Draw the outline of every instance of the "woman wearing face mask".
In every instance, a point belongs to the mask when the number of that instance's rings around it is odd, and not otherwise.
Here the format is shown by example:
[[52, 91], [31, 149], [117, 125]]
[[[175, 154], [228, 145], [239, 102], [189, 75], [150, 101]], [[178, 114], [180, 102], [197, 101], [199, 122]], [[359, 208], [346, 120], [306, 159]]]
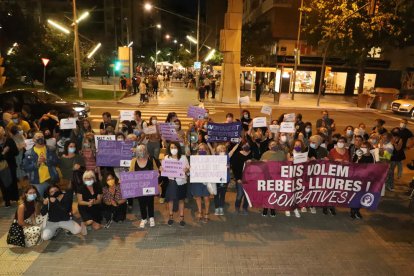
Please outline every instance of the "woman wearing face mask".
[[48, 187], [46, 192], [47, 196], [43, 201], [43, 205], [40, 213], [44, 216], [44, 215], [48, 214], [48, 221], [46, 222], [46, 226], [42, 230], [42, 240], [50, 240], [55, 236], [58, 229], [62, 229], [66, 230], [75, 235], [81, 233], [81, 226], [76, 222], [72, 220], [72, 212], [73, 194], [72, 190], [69, 190], [64, 194], [57, 185], [52, 185]]
[[117, 179], [114, 175], [110, 173], [103, 178], [106, 182], [103, 188], [103, 193], [102, 197], [103, 205], [103, 215], [107, 223], [104, 228], [108, 228], [113, 221], [117, 223], [122, 223], [126, 218], [126, 214], [127, 208], [126, 199], [123, 199], [121, 192], [120, 185]]
[[[244, 141], [240, 151], [236, 150], [230, 160], [231, 167], [236, 181], [236, 193], [237, 191], [235, 205], [236, 212], [243, 215], [247, 215], [248, 213], [247, 208], [248, 210], [248, 203], [243, 189], [242, 182], [242, 178], [244, 166], [245, 162], [253, 158], [250, 146], [246, 141]], [[241, 213], [240, 209], [241, 205], [243, 209]], [[243, 198], [244, 199], [243, 206], [242, 204]]]
[[[289, 154], [289, 160], [293, 161], [294, 159], [295, 154], [300, 153], [306, 152], [306, 148], [302, 141], [300, 140], [295, 140], [293, 143], [291, 150]], [[300, 218], [301, 216], [298, 209], [296, 208], [295, 207], [294, 212], [296, 218]], [[306, 207], [302, 207], [300, 211], [304, 213], [307, 212], [307, 208]], [[289, 217], [290, 215], [290, 211], [285, 211], [285, 215]]]
[[303, 129], [298, 135], [298, 139], [302, 141], [306, 147], [309, 147], [309, 139], [312, 135], [312, 124], [310, 122], [306, 122], [304, 125]]
[[[127, 172], [129, 168], [125, 167], [107, 167], [103, 173], [102, 174], [102, 175], [106, 175], [113, 172], [118, 179], [120, 179], [120, 173], [123, 172]], [[116, 141], [122, 142], [125, 141], [125, 137], [126, 137], [123, 133], [119, 132], [116, 135]], [[133, 155], [133, 150], [135, 149], [131, 149], [131, 158]], [[131, 206], [132, 208], [132, 205]]]
[[20, 199], [17, 211], [14, 218], [17, 222], [23, 229], [25, 240], [25, 247], [31, 247], [35, 245], [39, 242], [41, 234], [41, 230], [40, 226], [42, 222], [42, 217], [38, 215], [40, 214], [37, 202], [39, 198], [39, 194], [37, 190], [33, 185], [29, 185], [25, 190], [23, 194]]
[[349, 146], [349, 145], [353, 144], [354, 140], [354, 127], [350, 125], [349, 125], [345, 127], [344, 132], [344, 136], [346, 139], [346, 144], [348, 148]]
[[57, 149], [57, 142], [55, 137], [53, 137], [49, 129], [48, 130], [47, 128], [42, 130], [44, 134], [45, 142], [46, 147], [50, 150], [52, 151], [56, 151]]
[[[360, 164], [371, 164], [375, 163], [375, 160], [373, 156], [370, 151], [371, 150], [371, 146], [369, 142], [363, 142], [359, 150], [357, 150], [355, 155], [353, 158], [352, 162]], [[350, 213], [351, 218], [354, 219], [362, 219], [362, 215], [360, 213], [360, 208], [351, 208]]]
[[0, 126], [0, 186], [3, 197], [4, 202], [6, 207], [10, 207], [10, 201], [17, 201], [19, 197], [18, 195], [17, 176], [17, 169], [16, 156], [18, 156], [19, 152], [15, 142], [13, 139], [6, 137], [4, 128]]
[[[149, 171], [153, 170], [158, 171], [157, 165], [155, 163], [154, 159], [148, 155], [147, 149], [145, 145], [138, 145], [135, 152], [136, 157], [131, 160], [131, 164], [129, 170], [130, 171]], [[150, 228], [155, 226], [154, 213], [154, 196], [144, 196], [138, 197], [140, 207], [141, 217], [140, 228], [144, 228], [149, 219]]]
[[71, 181], [73, 175], [73, 171], [76, 171], [85, 166], [83, 158], [78, 154], [75, 142], [71, 141], [65, 141], [64, 152], [59, 161], [58, 165], [62, 174], [62, 178], [60, 183], [62, 188], [64, 190], [71, 185], [70, 181]]
[[95, 173], [92, 171], [86, 171], [83, 175], [83, 179], [84, 185], [80, 187], [79, 191], [77, 193], [78, 210], [81, 216], [82, 221], [81, 228], [82, 226], [81, 234], [86, 235], [88, 230], [94, 229], [95, 230], [99, 230], [101, 227], [102, 213], [101, 215], [102, 192], [101, 185], [98, 184], [95, 177]]
[[16, 170], [16, 176], [18, 180], [20, 180], [26, 176], [26, 173], [24, 171], [21, 166], [24, 153], [26, 145], [25, 140], [25, 135], [21, 129], [17, 126], [13, 126], [10, 131], [12, 137], [11, 137], [14, 141], [16, 145], [18, 150], [18, 154], [15, 158], [17, 167]]
[[358, 126], [358, 132], [360, 133], [357, 133], [365, 139], [363, 140], [368, 140], [369, 138], [369, 136], [366, 130], [366, 125], [364, 123], [360, 123]]
[[[209, 201], [210, 194], [207, 188], [207, 183], [191, 183], [190, 186], [190, 191], [196, 202], [198, 212], [197, 217], [198, 221], [202, 221], [206, 224], [209, 220], [209, 213], [210, 199]], [[207, 144], [201, 143], [200, 145], [199, 143], [197, 155], [210, 155], [210, 152], [208, 147]], [[205, 211], [203, 215], [202, 204], [202, 197], [204, 199]]]
[[41, 197], [43, 197], [47, 187], [51, 184], [58, 182], [59, 178], [56, 166], [58, 163], [58, 158], [55, 151], [48, 149], [45, 144], [45, 140], [44, 136], [42, 132], [38, 132], [34, 136], [33, 140], [34, 142], [34, 146], [30, 150], [26, 151], [23, 160], [23, 168], [25, 172], [29, 174], [29, 183], [36, 187]]
[[204, 121], [201, 128], [198, 131], [198, 143], [207, 143], [206, 139], [207, 135], [208, 131], [207, 133], [208, 120], [204, 120]]
[[[172, 226], [174, 222], [173, 211], [174, 201], [178, 202], [180, 220], [179, 225], [183, 227], [185, 226], [184, 215], [184, 200], [187, 195], [187, 177], [186, 176], [179, 178], [169, 178], [169, 181], [166, 192], [166, 201], [168, 202], [169, 218], [167, 224], [170, 226]], [[179, 143], [175, 142], [171, 142], [167, 148], [167, 154], [164, 159], [171, 160], [177, 160], [181, 161], [184, 165], [184, 171], [185, 175], [189, 172], [189, 165], [188, 160], [184, 154], [183, 156]], [[163, 167], [160, 167], [161, 172]]]
[[82, 145], [81, 155], [82, 155], [86, 170], [91, 170], [97, 172], [96, 161], [96, 150], [94, 141], [93, 137], [93, 133], [92, 135], [85, 134]]
[[249, 126], [252, 121], [250, 113], [248, 110], [243, 110], [241, 116], [242, 114], [241, 119], [242, 126], [244, 131], [248, 131], [249, 130]]
[[185, 150], [185, 145], [187, 142], [186, 140], [186, 136], [184, 130], [182, 128], [181, 123], [182, 122], [178, 119], [174, 121], [175, 127], [175, 129], [179, 138], [180, 142], [179, 142], [181, 149], [181, 150], [184, 154]]
[[159, 164], [160, 147], [161, 137], [160, 135], [158, 121], [156, 116], [151, 116], [149, 122], [148, 126], [157, 128], [156, 129], [156, 133], [152, 134], [147, 134], [146, 136], [148, 140], [147, 147], [149, 156], [155, 159], [155, 161]]

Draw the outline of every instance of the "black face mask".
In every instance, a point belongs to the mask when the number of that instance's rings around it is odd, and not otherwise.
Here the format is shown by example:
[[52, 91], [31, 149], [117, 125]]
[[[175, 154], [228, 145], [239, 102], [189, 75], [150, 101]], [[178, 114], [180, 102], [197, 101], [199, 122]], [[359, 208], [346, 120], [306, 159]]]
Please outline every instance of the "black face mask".
[[56, 191], [55, 193], [50, 196], [56, 198], [62, 194], [62, 192], [60, 191]]
[[50, 134], [48, 134], [44, 136], [46, 140], [47, 139], [49, 139], [53, 136]]
[[44, 145], [45, 141], [45, 139], [43, 138], [38, 138], [37, 140], [36, 138], [36, 143], [40, 145]]

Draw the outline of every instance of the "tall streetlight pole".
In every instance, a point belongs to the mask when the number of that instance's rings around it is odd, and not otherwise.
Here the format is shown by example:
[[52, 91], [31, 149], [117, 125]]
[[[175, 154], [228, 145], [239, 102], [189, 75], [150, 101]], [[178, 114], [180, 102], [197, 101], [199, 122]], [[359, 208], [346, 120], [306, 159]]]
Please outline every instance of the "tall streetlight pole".
[[[200, 31], [200, 0], [198, 0], [197, 13], [197, 36], [196, 53], [196, 61], [198, 64], [199, 60], [199, 53], [200, 47], [199, 43]], [[196, 88], [197, 90], [199, 86], [200, 70], [197, 70], [196, 75]]]
[[300, 56], [300, 38], [301, 32], [302, 16], [302, 12], [304, 0], [301, 0], [301, 3], [299, 17], [299, 22], [297, 38], [295, 50], [295, 62], [294, 66], [293, 77], [292, 81], [293, 83], [291, 99], [294, 100], [294, 95], [295, 91], [296, 81], [297, 67], [299, 62]]
[[79, 43], [78, 28], [78, 24], [76, 6], [76, 0], [72, 0], [73, 8], [73, 14], [74, 34], [74, 45], [75, 49], [76, 69], [76, 76], [77, 80], [78, 94], [79, 98], [83, 98], [82, 82], [81, 75], [80, 53]]

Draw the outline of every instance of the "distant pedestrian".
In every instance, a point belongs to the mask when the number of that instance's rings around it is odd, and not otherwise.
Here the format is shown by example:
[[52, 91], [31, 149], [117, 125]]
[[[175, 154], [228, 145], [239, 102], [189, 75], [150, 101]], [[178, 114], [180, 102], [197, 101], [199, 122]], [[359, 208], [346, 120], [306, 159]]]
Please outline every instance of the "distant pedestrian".
[[199, 89], [198, 88], [199, 94], [199, 101], [202, 102], [206, 99], [205, 98], [206, 89], [204, 85], [201, 85]]
[[260, 97], [263, 90], [263, 83], [261, 79], [259, 79], [256, 83], [255, 94], [256, 92], [256, 102], [259, 102], [260, 101]]
[[145, 102], [145, 98], [147, 93], [147, 87], [145, 83], [143, 82], [141, 82], [141, 84], [139, 86], [140, 99], [140, 103], [144, 103]]
[[135, 96], [138, 91], [138, 78], [135, 74], [132, 79], [133, 93]]
[[124, 75], [120, 77], [121, 90], [126, 90], [127, 82], [125, 75]]
[[326, 88], [326, 84], [327, 86], [326, 80], [324, 80], [322, 85], [321, 92], [322, 96], [325, 96]]
[[210, 85], [211, 83], [209, 78], [207, 76], [203, 81], [205, 89], [206, 89], [206, 96], [208, 99], [210, 90]]
[[213, 76], [213, 79], [211, 81], [210, 86], [212, 94], [212, 99], [215, 99], [216, 89], [216, 80]]

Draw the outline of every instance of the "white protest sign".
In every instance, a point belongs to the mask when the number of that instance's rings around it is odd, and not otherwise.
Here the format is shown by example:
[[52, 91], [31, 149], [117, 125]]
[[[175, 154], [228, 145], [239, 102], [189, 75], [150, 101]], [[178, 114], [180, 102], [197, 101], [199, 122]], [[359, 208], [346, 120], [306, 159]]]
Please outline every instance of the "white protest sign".
[[280, 131], [282, 133], [295, 133], [296, 131], [294, 122], [282, 122], [280, 126], [279, 132]]
[[266, 114], [270, 116], [272, 112], [272, 107], [268, 106], [262, 106], [261, 112], [262, 114]]
[[115, 135], [94, 135], [95, 143], [96, 148], [98, 148], [98, 141], [101, 140], [110, 140], [114, 141], [116, 140]]
[[243, 96], [245, 97], [240, 97], [239, 102], [241, 104], [250, 104], [250, 100], [249, 96]]
[[278, 125], [269, 125], [269, 129], [271, 133], [279, 133], [280, 126]]
[[125, 121], [131, 121], [135, 120], [135, 111], [133, 110], [120, 110], [120, 122], [127, 120]]
[[290, 114], [285, 114], [284, 117], [284, 122], [295, 122], [295, 117], [296, 117], [295, 113], [288, 113]]
[[61, 119], [60, 121], [60, 125], [59, 126], [61, 130], [70, 129], [75, 129], [77, 127], [76, 122], [77, 119], [75, 118], [69, 118], [65, 119]]
[[34, 143], [33, 139], [25, 139], [24, 141], [26, 146], [25, 147], [26, 150], [30, 150], [34, 145]]
[[253, 119], [253, 126], [254, 128], [261, 127], [267, 127], [266, 117], [257, 117]]
[[222, 183], [227, 181], [227, 156], [223, 155], [190, 155], [190, 183], [204, 183], [208, 182], [215, 183]]
[[308, 158], [308, 152], [300, 153], [298, 153], [294, 152], [293, 155], [293, 163], [296, 164], [307, 162]]
[[157, 129], [155, 125], [151, 125], [153, 126], [149, 126], [143, 129], [144, 133], [148, 135], [151, 134], [155, 134], [157, 133]]

